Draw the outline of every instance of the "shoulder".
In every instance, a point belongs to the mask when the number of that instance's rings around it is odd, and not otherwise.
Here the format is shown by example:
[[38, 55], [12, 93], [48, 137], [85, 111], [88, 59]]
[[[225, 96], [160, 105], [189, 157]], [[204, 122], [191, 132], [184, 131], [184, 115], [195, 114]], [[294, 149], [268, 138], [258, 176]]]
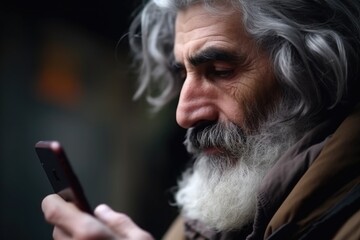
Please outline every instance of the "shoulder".
[[357, 106], [351, 114], [342, 122], [334, 133], [327, 140], [322, 150], [304, 174], [278, 209], [268, 225], [266, 232], [266, 237], [277, 236], [283, 236], [283, 234], [289, 234], [295, 238], [304, 237], [310, 239], [325, 239], [337, 236], [337, 239], [352, 239], [344, 236], [350, 235], [360, 240], [360, 162], [360, 106]]

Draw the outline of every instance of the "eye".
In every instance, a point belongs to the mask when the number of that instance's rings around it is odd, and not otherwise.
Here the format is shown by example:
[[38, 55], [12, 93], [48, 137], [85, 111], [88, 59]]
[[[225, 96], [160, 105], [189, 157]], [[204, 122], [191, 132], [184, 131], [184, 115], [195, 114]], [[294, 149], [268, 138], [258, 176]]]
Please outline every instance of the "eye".
[[187, 74], [185, 67], [181, 64], [177, 63], [173, 64], [172, 63], [171, 70], [171, 71], [176, 79], [181, 81], [185, 81]]
[[182, 82], [185, 81], [186, 77], [187, 77], [187, 73], [185, 69], [180, 69], [177, 73], [177, 79], [181, 80]]
[[234, 68], [230, 67], [219, 67], [213, 66], [209, 68], [207, 72], [207, 77], [214, 80], [217, 79], [226, 79], [231, 78], [234, 74], [235, 71]]

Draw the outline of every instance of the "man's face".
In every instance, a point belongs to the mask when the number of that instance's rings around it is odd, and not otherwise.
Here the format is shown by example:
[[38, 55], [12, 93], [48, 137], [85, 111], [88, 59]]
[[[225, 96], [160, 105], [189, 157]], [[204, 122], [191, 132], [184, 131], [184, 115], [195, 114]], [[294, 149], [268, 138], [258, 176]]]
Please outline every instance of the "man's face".
[[278, 93], [278, 89], [267, 55], [259, 49], [243, 30], [240, 13], [228, 8], [223, 9], [217, 13], [209, 13], [202, 5], [198, 4], [178, 13], [176, 23], [174, 51], [176, 67], [184, 81], [179, 100], [176, 116], [177, 121], [180, 126], [186, 128], [191, 128], [202, 122], [207, 121], [225, 123], [230, 121], [245, 131], [254, 130], [260, 121], [264, 118], [274, 102]]
[[179, 125], [188, 129], [185, 144], [189, 153], [193, 154], [194, 164], [184, 174], [175, 198], [185, 217], [199, 220], [209, 226], [219, 230], [239, 229], [252, 221], [255, 214], [256, 193], [263, 177], [285, 150], [296, 141], [296, 129], [281, 122], [283, 112], [286, 106], [280, 99], [281, 95], [268, 57], [242, 29], [241, 14], [228, 7], [221, 6], [218, 12], [210, 12], [200, 4], [178, 12], [176, 21], [174, 51], [176, 69], [184, 81], [179, 100], [176, 117]]

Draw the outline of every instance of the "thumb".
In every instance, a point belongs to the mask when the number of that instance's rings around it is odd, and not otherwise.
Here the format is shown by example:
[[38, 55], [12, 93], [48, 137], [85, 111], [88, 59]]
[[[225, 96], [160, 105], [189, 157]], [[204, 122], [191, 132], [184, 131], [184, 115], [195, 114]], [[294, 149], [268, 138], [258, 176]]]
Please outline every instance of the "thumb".
[[110, 207], [104, 204], [102, 204], [95, 208], [94, 213], [96, 217], [106, 225], [119, 237], [127, 239], [151, 240], [153, 239], [150, 234], [149, 234], [137, 226], [127, 215], [113, 211]]

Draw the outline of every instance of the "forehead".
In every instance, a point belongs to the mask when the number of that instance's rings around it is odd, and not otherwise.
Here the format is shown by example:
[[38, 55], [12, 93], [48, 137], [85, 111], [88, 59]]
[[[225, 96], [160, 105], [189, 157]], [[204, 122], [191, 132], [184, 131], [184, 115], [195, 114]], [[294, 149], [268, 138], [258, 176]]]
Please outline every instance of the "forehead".
[[174, 52], [176, 58], [182, 58], [186, 55], [199, 51], [204, 48], [211, 47], [219, 47], [230, 50], [235, 49], [252, 47], [253, 43], [247, 35], [243, 28], [241, 13], [228, 6], [222, 6], [218, 9], [214, 10], [210, 10], [206, 8], [201, 4], [196, 4], [184, 10], [179, 11], [177, 15], [175, 29], [175, 37]]

